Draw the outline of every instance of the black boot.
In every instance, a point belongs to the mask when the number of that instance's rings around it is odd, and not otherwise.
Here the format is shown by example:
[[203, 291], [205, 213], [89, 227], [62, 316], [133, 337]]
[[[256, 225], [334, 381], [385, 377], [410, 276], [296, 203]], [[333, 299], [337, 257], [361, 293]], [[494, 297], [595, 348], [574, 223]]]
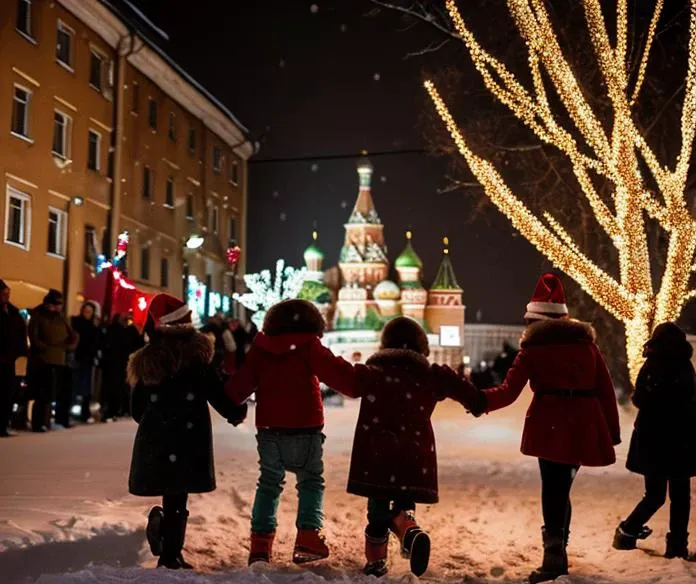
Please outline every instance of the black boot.
[[681, 536], [674, 536], [676, 534], [668, 533], [666, 537], [666, 551], [664, 557], [668, 559], [680, 558], [683, 559], [689, 559], [688, 544], [688, 533]]
[[646, 526], [642, 526], [639, 530], [634, 531], [626, 527], [625, 522], [621, 522], [619, 526], [616, 529], [613, 542], [613, 547], [618, 550], [632, 550], [636, 549], [637, 540], [647, 539], [652, 534], [652, 530]]
[[530, 574], [529, 579], [529, 584], [537, 584], [542, 582], [551, 581], [568, 573], [567, 566], [567, 557], [565, 551], [565, 530], [561, 529], [549, 531], [542, 527], [542, 533], [544, 548], [542, 566]]
[[162, 533], [162, 525], [164, 514], [162, 507], [156, 506], [150, 510], [148, 517], [148, 522], [146, 530], [146, 535], [150, 548], [151, 552], [155, 557], [159, 557], [162, 553], [163, 542]]
[[182, 555], [182, 551], [184, 543], [188, 514], [187, 509], [169, 514], [165, 514], [162, 523], [162, 552], [158, 563], [158, 567], [165, 567], [169, 569], [193, 569], [192, 565], [185, 561]]

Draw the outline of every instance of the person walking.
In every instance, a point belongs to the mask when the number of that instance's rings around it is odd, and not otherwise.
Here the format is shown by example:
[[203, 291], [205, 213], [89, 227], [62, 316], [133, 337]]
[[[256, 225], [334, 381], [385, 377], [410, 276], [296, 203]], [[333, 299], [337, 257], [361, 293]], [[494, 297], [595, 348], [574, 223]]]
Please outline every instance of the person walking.
[[528, 326], [522, 338], [520, 351], [501, 385], [480, 392], [471, 412], [476, 415], [501, 409], [513, 403], [529, 383], [534, 396], [527, 413], [521, 444], [521, 453], [538, 458], [542, 484], [543, 543], [544, 549], [542, 565], [529, 576], [530, 584], [553, 580], [568, 573], [567, 547], [571, 517], [570, 491], [575, 477], [581, 466], [604, 467], [616, 461], [614, 446], [620, 444], [620, 430], [617, 404], [612, 381], [601, 353], [595, 342], [595, 332], [591, 326], [569, 318], [563, 286], [558, 277], [551, 272], [540, 277], [525, 316]]
[[74, 397], [81, 397], [81, 421], [86, 422], [91, 418], [90, 407], [92, 396], [92, 390], [94, 366], [98, 348], [99, 329], [97, 324], [96, 307], [92, 302], [85, 302], [82, 307], [79, 316], [71, 318], [71, 326], [80, 338], [75, 351], [75, 358]]
[[4, 281], [0, 279], [0, 438], [9, 436], [8, 428], [12, 414], [13, 398], [16, 378], [15, 367], [17, 359], [27, 355], [27, 335], [26, 324], [19, 311], [10, 301], [11, 291]]
[[674, 322], [658, 324], [644, 349], [645, 362], [638, 376], [632, 401], [639, 410], [631, 440], [626, 466], [630, 471], [644, 476], [645, 495], [628, 517], [617, 526], [613, 547], [620, 550], [635, 550], [637, 540], [646, 538], [653, 532], [644, 524], [665, 504], [668, 491], [670, 499], [669, 532], [666, 537], [665, 558], [688, 558], [688, 528], [690, 512], [690, 478], [696, 475], [696, 383], [694, 369], [691, 360], [693, 350], [684, 333]]
[[126, 372], [131, 349], [130, 336], [124, 315], [115, 313], [103, 336], [102, 354], [100, 362], [102, 373], [102, 380], [100, 398], [101, 421], [115, 420], [123, 414], [125, 410], [124, 403], [127, 392]]
[[32, 413], [32, 429], [36, 432], [45, 431], [50, 425], [50, 404], [54, 398], [56, 402], [55, 423], [68, 429], [70, 425], [71, 388], [68, 382], [67, 353], [77, 346], [79, 338], [61, 312], [63, 307], [63, 294], [51, 288], [42, 303], [32, 311], [29, 327], [30, 351], [29, 355], [30, 381], [35, 398]]

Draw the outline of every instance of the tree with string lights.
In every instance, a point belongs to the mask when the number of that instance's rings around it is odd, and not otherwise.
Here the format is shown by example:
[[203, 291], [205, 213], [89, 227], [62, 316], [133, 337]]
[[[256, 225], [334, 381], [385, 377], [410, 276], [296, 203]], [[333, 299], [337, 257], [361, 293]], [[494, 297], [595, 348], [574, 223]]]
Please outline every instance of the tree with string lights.
[[[644, 136], [633, 115], [641, 92], [664, 0], [657, 0], [635, 72], [629, 67], [627, 46], [628, 30], [628, 0], [616, 0], [616, 38], [611, 40], [599, 0], [581, 0], [584, 16], [611, 113], [611, 124], [604, 123], [581, 89], [569, 59], [563, 51], [545, 2], [541, 0], [508, 0], [507, 6], [525, 46], [530, 81], [526, 84], [501, 61], [483, 48], [461, 15], [454, 0], [447, 0], [445, 5], [457, 36], [463, 41], [487, 89], [539, 138], [542, 144], [556, 148], [567, 159], [579, 187], [578, 192], [588, 204], [597, 226], [612, 244], [617, 257], [616, 275], [600, 266], [582, 250], [564, 225], [550, 212], [534, 214], [523, 200], [510, 189], [499, 170], [488, 160], [476, 154], [458, 126], [433, 81], [424, 84], [457, 149], [492, 203], [509, 218], [517, 230], [555, 265], [577, 281], [590, 296], [625, 325], [626, 349], [631, 376], [634, 380], [641, 364], [642, 346], [657, 323], [677, 319], [688, 300], [696, 294], [689, 286], [696, 243], [696, 223], [690, 214], [685, 195], [696, 126], [696, 2], [690, 1], [688, 61], [681, 118], [681, 143], [676, 160], [661, 160]], [[662, 251], [651, 246], [646, 222], [654, 221], [666, 235], [665, 266], [656, 285], [651, 259]], [[600, 190], [596, 184], [602, 182], [612, 188]]]

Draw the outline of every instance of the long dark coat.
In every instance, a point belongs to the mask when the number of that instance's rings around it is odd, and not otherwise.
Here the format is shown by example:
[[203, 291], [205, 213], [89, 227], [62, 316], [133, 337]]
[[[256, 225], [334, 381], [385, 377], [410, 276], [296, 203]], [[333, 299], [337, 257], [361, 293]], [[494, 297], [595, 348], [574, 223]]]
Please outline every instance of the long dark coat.
[[692, 351], [690, 344], [685, 340], [670, 350], [647, 350], [647, 359], [638, 376], [633, 401], [639, 411], [632, 436], [626, 465], [629, 470], [638, 474], [671, 477], [696, 477], [696, 389], [694, 369], [690, 360]]
[[459, 379], [453, 371], [430, 365], [425, 357], [414, 351], [402, 349], [383, 349], [370, 358], [365, 366], [356, 366], [356, 394], [362, 397], [359, 416], [355, 432], [347, 491], [355, 495], [392, 500], [407, 499], [416, 503], [436, 503], [438, 499], [437, 459], [434, 434], [430, 418], [438, 402], [450, 397], [464, 404], [470, 404], [473, 387]]
[[19, 311], [13, 304], [7, 304], [7, 312], [0, 307], [0, 363], [9, 363], [14, 364], [19, 357], [26, 356], [28, 352], [27, 338], [27, 329], [26, 324]]
[[[617, 403], [612, 382], [603, 358], [595, 342], [595, 333], [590, 325], [572, 320], [554, 319], [533, 323], [526, 329], [521, 342], [521, 349], [501, 386], [484, 391], [487, 401], [487, 411], [493, 411], [507, 406], [514, 402], [529, 383], [534, 396], [526, 416], [521, 448], [523, 454], [560, 463], [589, 466], [607, 466], [616, 462], [614, 446], [620, 443], [620, 428]], [[561, 395], [541, 395], [547, 392], [569, 391], [578, 390], [592, 392], [593, 397], [568, 397]]]
[[132, 415], [139, 425], [134, 444], [129, 480], [129, 493], [141, 496], [159, 496], [170, 494], [211, 492], [216, 488], [213, 452], [212, 428], [208, 402], [224, 417], [231, 421], [240, 421], [246, 414], [246, 406], [235, 406], [224, 396], [224, 382], [210, 363], [213, 357], [213, 345], [208, 337], [197, 332], [191, 326], [176, 326], [163, 328], [149, 344], [132, 355], [128, 367], [128, 379], [133, 388], [132, 401]]

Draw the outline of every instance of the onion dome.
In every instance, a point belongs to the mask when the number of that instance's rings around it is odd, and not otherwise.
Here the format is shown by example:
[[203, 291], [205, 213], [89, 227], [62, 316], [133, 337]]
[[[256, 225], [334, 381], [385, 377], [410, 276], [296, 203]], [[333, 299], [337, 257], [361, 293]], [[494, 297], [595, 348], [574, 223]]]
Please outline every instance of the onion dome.
[[398, 300], [401, 292], [397, 284], [389, 280], [383, 280], [374, 287], [373, 296], [376, 300]]
[[397, 269], [402, 268], [411, 268], [422, 269], [423, 265], [422, 261], [413, 248], [411, 243], [412, 237], [412, 231], [407, 231], [406, 235], [407, 243], [404, 249], [395, 261], [395, 266]]

